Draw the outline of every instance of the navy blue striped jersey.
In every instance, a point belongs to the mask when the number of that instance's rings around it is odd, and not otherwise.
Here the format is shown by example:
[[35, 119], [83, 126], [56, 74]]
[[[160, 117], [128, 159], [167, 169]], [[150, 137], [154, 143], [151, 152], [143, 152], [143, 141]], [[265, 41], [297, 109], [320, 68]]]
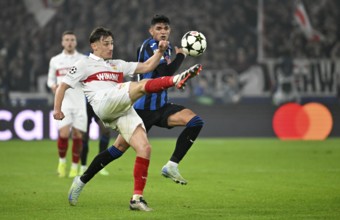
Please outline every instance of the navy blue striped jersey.
[[[167, 89], [163, 91], [158, 93], [147, 94], [142, 97], [135, 102], [134, 107], [135, 109], [146, 110], [156, 110], [160, 108], [166, 104], [168, 100], [168, 96]], [[144, 62], [150, 58], [154, 53], [154, 51], [158, 49], [158, 42], [152, 38], [148, 38], [150, 39], [145, 40], [141, 46], [138, 50], [137, 54], [137, 58], [138, 62]], [[143, 74], [138, 74], [138, 80], [155, 78], [162, 77], [155, 69], [154, 71]], [[171, 61], [171, 53], [172, 49], [170, 44], [160, 61], [160, 65], [164, 63], [169, 64]]]

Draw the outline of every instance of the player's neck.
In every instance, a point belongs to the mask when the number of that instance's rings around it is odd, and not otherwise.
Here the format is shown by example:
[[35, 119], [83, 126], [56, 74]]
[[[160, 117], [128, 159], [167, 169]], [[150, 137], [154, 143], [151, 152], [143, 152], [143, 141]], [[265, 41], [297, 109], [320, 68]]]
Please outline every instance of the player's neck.
[[74, 55], [76, 52], [76, 50], [64, 50], [66, 49], [63, 50], [66, 55]]
[[99, 58], [106, 60], [109, 60], [111, 58], [105, 58], [99, 53], [93, 52], [93, 54]]

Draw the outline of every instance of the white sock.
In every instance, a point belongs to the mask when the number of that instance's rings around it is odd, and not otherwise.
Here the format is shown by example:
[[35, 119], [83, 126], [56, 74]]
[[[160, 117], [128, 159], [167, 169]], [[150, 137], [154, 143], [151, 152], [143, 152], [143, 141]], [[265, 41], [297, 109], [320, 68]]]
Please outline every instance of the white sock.
[[180, 76], [179, 74], [178, 74], [174, 76], [173, 79], [173, 83], [176, 84]]
[[80, 176], [79, 178], [76, 178], [76, 181], [79, 186], [83, 186], [86, 184], [84, 183], [80, 180]]
[[59, 158], [59, 163], [66, 163], [66, 158]]
[[72, 162], [71, 169], [78, 169], [78, 163], [76, 163]]
[[142, 195], [138, 194], [134, 194], [132, 198], [132, 200], [137, 200], [137, 201], [142, 197], [144, 197]]
[[166, 165], [169, 166], [174, 167], [178, 167], [178, 163], [172, 161], [168, 161]]

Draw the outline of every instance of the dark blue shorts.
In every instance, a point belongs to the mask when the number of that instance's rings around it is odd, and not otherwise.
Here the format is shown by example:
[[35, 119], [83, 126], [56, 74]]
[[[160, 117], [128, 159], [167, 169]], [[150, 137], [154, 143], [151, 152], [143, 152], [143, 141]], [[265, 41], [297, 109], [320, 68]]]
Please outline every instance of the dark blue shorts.
[[166, 105], [157, 110], [140, 110], [136, 109], [136, 111], [143, 121], [147, 132], [151, 129], [151, 127], [155, 125], [156, 126], [170, 129], [174, 127], [169, 127], [167, 122], [169, 117], [174, 114], [186, 108], [183, 106], [171, 103], [167, 103]]

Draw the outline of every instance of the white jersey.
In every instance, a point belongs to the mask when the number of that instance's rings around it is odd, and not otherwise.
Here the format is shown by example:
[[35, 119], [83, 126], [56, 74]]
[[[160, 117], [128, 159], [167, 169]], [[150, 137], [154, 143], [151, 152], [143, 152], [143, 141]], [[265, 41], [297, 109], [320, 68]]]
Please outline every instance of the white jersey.
[[84, 92], [90, 103], [94, 100], [100, 100], [103, 98], [100, 91], [110, 89], [114, 86], [117, 86], [118, 84], [123, 82], [125, 75], [133, 76], [137, 66], [138, 62], [127, 62], [123, 60], [105, 60], [92, 54], [91, 54], [86, 58], [78, 61], [74, 65], [68, 74], [64, 77], [63, 81], [72, 87], [76, 87], [78, 82], [81, 82], [82, 87]]
[[79, 82], [80, 82], [85, 93], [97, 116], [101, 119], [105, 126], [117, 130], [122, 135], [125, 140], [129, 141], [137, 126], [141, 126], [145, 129], [142, 119], [138, 115], [132, 107], [132, 103], [129, 94], [129, 90], [130, 82], [123, 83], [124, 76], [133, 75], [137, 67], [138, 62], [128, 62], [121, 60], [105, 60], [90, 53], [90, 56], [77, 62], [67, 75], [64, 77], [63, 81], [70, 86], [73, 87]]
[[[59, 54], [51, 58], [49, 66], [49, 67], [48, 77], [47, 84], [50, 89], [53, 85], [57, 85], [61, 83], [64, 77], [69, 71], [74, 64], [79, 60], [86, 57], [85, 55], [81, 54], [76, 51], [73, 55], [65, 54], [64, 51]], [[73, 103], [78, 103], [79, 105], [80, 106], [85, 105], [85, 97], [83, 92], [82, 92], [80, 84], [73, 86], [73, 89], [70, 89], [66, 91], [64, 99], [62, 105], [64, 107], [68, 107], [76, 105]]]
[[[59, 129], [69, 125], [82, 131], [86, 133], [87, 127], [87, 116], [86, 101], [84, 93], [81, 88], [80, 82], [72, 89], [68, 89], [65, 94], [62, 104], [62, 110], [65, 114], [65, 118], [57, 123]], [[71, 55], [65, 54], [63, 50], [63, 52], [51, 58], [49, 68], [47, 84], [50, 88], [54, 85], [61, 84], [62, 80], [72, 67], [74, 63], [81, 59], [85, 58], [86, 56], [77, 52]]]

